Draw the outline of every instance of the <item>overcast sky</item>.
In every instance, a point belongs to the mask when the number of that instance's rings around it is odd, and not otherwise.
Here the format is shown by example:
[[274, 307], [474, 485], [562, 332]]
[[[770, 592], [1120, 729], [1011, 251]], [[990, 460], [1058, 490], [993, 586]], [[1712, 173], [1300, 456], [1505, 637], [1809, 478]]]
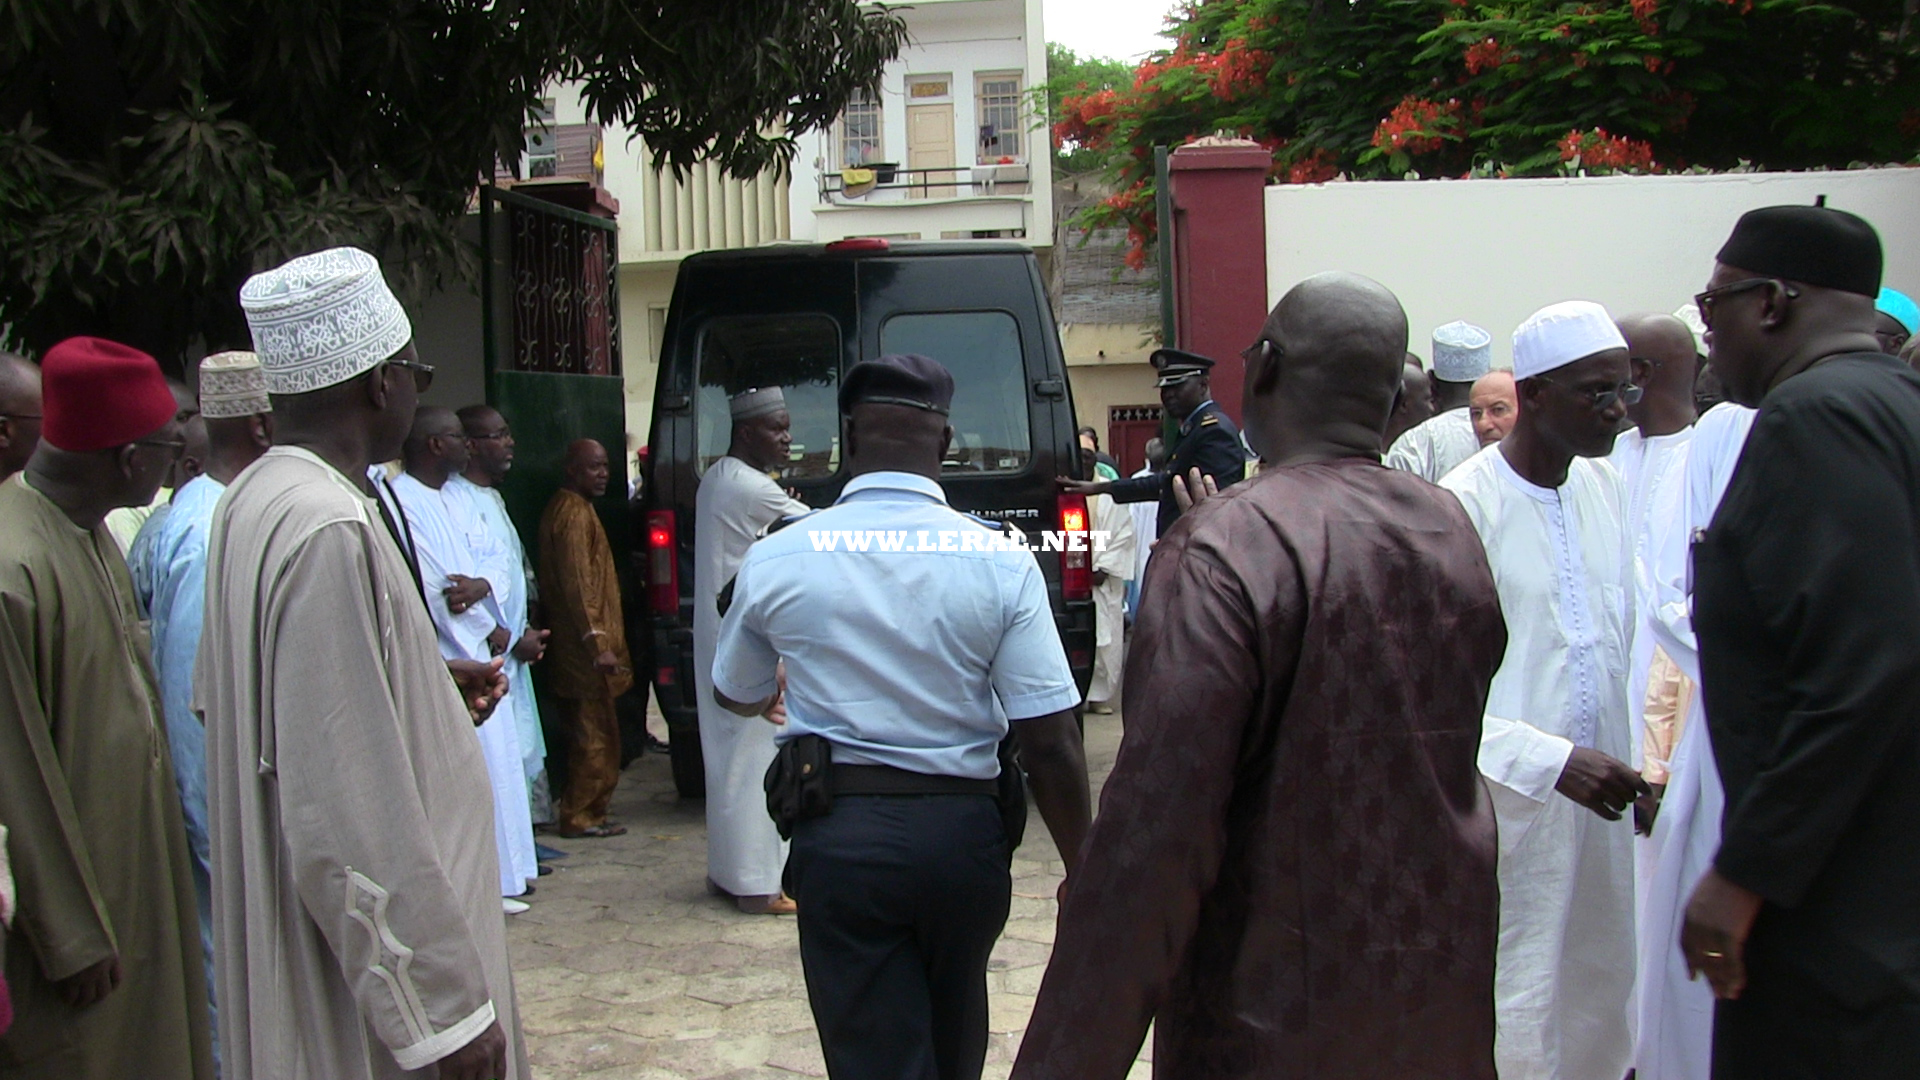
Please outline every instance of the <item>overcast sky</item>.
[[1043, 16], [1046, 40], [1064, 45], [1079, 54], [1135, 61], [1148, 52], [1167, 46], [1167, 40], [1159, 37], [1167, 11], [1174, 6], [1176, 0], [1044, 0]]

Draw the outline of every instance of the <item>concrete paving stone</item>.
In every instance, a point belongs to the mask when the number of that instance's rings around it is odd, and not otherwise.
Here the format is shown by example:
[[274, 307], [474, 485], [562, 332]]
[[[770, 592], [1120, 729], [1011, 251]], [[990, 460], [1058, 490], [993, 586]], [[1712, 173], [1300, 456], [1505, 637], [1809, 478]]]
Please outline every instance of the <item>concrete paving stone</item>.
[[662, 1067], [694, 1080], [702, 1080], [741, 1070], [762, 1067], [773, 1049], [773, 1037], [769, 1035], [738, 1032], [728, 1032], [704, 1039], [664, 1040], [650, 1044], [653, 1059]]
[[520, 1016], [523, 1031], [530, 1036], [547, 1036], [582, 1031], [610, 1031], [616, 1008], [603, 1001], [576, 995], [524, 1001], [520, 1002]]
[[679, 1074], [650, 1065], [626, 1065], [577, 1075], [577, 1080], [682, 1080]]
[[1032, 965], [995, 974], [1002, 980], [1000, 988], [1003, 992], [1018, 994], [1033, 995], [1037, 994], [1046, 970], [1046, 965]]
[[[725, 943], [746, 946], [747, 942], [733, 941], [725, 936], [735, 927], [687, 917], [684, 913], [672, 917], [647, 919], [628, 924], [625, 929], [626, 940], [670, 950], [679, 946]], [[789, 938], [795, 935], [790, 926], [787, 931]], [[772, 923], [776, 920], [766, 919], [761, 921]]]
[[757, 949], [798, 948], [798, 919], [774, 917], [762, 917], [741, 922], [723, 928], [720, 937], [721, 941]]
[[599, 977], [558, 966], [536, 968], [517, 966], [514, 975], [515, 997], [522, 1003], [580, 995]]
[[989, 1032], [1008, 1033], [1023, 1031], [1030, 1019], [1035, 999], [1028, 995], [1002, 993], [989, 995]]
[[574, 1078], [615, 1067], [632, 1067], [653, 1064], [654, 1051], [651, 1044], [610, 1029], [598, 1031], [580, 1031], [545, 1037], [529, 1037], [530, 1059], [536, 1074], [544, 1080], [560, 1077]]
[[728, 1006], [720, 1020], [727, 1030], [764, 1032], [777, 1035], [799, 1032], [804, 1032], [810, 1040], [815, 1037], [814, 1021], [808, 998], [803, 990]]
[[686, 992], [688, 996], [722, 1005], [736, 1005], [747, 1002], [798, 995], [804, 998], [804, 984], [799, 972], [768, 968], [751, 968], [743, 970], [720, 971], [691, 977], [688, 981]]
[[712, 1037], [720, 1033], [725, 1011], [723, 1007], [688, 997], [682, 994], [639, 1003], [625, 1008], [611, 1024], [615, 1029], [650, 1040]]
[[619, 939], [612, 942], [563, 950], [560, 963], [574, 970], [599, 975], [622, 971], [661, 966], [657, 958], [659, 950]]
[[534, 924], [535, 928], [528, 935], [533, 941], [563, 949], [572, 950], [584, 947], [610, 945], [624, 940], [628, 927], [624, 924], [596, 917], [591, 920], [553, 924]]
[[703, 942], [659, 947], [652, 965], [687, 975], [700, 975], [720, 971], [746, 970], [752, 966], [754, 958], [762, 955], [758, 950], [714, 940]]
[[804, 1030], [776, 1035], [764, 1064], [797, 1075], [823, 1078], [826, 1074], [824, 1056], [809, 1016], [808, 1026]]
[[1009, 970], [1017, 968], [1046, 964], [1050, 956], [1050, 948], [1044, 943], [1039, 943], [1008, 937], [1003, 934], [992, 951], [989, 962], [989, 970]]
[[638, 968], [592, 976], [589, 985], [581, 992], [584, 996], [612, 1005], [624, 1007], [674, 996], [684, 993], [687, 981], [685, 976], [655, 968]]
[[1009, 919], [1015, 921], [1054, 918], [1058, 910], [1058, 904], [1050, 893], [1044, 896], [1031, 896], [1015, 893], [1010, 900]]
[[1057, 924], [1055, 917], [1048, 917], [1009, 919], [1003, 931], [1003, 939], [1008, 938], [1051, 946], [1055, 939]]

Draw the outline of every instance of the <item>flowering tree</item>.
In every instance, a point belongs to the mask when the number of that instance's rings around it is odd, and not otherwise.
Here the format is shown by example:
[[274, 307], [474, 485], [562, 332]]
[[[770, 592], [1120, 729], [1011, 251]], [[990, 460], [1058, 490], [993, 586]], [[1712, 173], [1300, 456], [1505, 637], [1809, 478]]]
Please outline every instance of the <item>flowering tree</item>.
[[1920, 147], [1920, 47], [1902, 0], [1198, 0], [1168, 20], [1172, 48], [1137, 67], [1131, 85], [1062, 98], [1055, 137], [1105, 153], [1122, 189], [1081, 223], [1131, 227], [1136, 261], [1153, 235], [1152, 145], [1179, 145], [1216, 132], [1251, 137], [1274, 152], [1273, 182], [1311, 184], [1344, 175], [1368, 178], [1536, 175], [1730, 168], [1746, 162], [1780, 169], [1913, 160]]

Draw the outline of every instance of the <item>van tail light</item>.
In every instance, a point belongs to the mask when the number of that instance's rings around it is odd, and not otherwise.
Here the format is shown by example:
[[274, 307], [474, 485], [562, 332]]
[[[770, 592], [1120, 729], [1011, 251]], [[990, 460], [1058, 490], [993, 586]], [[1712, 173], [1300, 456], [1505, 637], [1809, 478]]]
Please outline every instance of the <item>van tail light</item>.
[[1061, 583], [1063, 599], [1072, 602], [1091, 599], [1092, 583], [1091, 553], [1089, 546], [1087, 499], [1082, 495], [1062, 494], [1058, 496], [1059, 528], [1066, 541], [1060, 554], [1061, 564]]
[[651, 611], [656, 615], [677, 615], [679, 608], [679, 586], [677, 578], [677, 529], [675, 512], [669, 510], [657, 510], [646, 513], [648, 560], [648, 587]]
[[831, 242], [825, 245], [825, 250], [831, 252], [884, 252], [890, 249], [889, 241], [881, 237], [854, 237]]

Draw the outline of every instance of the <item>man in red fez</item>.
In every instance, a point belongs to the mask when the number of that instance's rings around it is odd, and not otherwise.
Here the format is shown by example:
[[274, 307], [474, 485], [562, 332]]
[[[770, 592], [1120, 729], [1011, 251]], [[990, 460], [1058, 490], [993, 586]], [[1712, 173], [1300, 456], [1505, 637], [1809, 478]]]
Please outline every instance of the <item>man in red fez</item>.
[[20, 903], [4, 964], [16, 1011], [15, 1024], [0, 1041], [0, 1078], [40, 1080], [194, 1080], [214, 1077], [199, 930], [188, 851], [165, 730], [126, 564], [102, 521], [111, 509], [148, 504], [185, 445], [174, 398], [153, 358], [126, 346], [96, 338], [71, 338], [51, 348], [42, 359], [44, 414], [40, 443], [22, 471], [0, 483], [0, 817], [7, 830]]

